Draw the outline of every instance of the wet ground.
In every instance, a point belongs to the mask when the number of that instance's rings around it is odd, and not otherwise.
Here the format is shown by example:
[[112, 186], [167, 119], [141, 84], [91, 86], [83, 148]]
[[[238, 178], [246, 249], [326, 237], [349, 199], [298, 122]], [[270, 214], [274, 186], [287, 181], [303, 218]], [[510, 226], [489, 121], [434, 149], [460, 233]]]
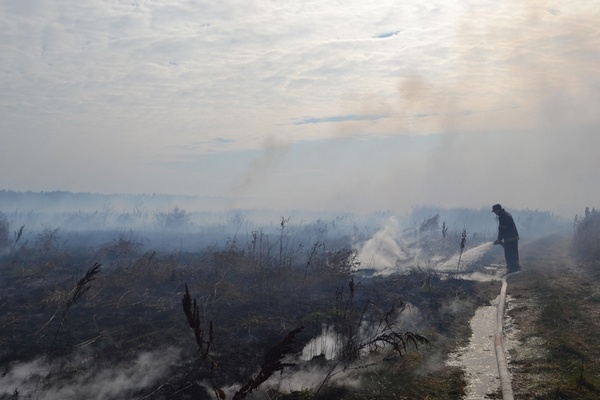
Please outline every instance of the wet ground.
[[494, 392], [499, 388], [499, 383], [498, 372], [494, 347], [494, 335], [496, 323], [496, 299], [494, 304], [488, 306], [480, 307], [476, 312], [470, 323], [472, 334], [468, 346], [461, 348], [455, 353], [451, 355], [448, 364], [452, 366], [459, 366], [465, 371], [467, 384], [466, 395], [465, 399], [473, 400], [486, 398], [487, 394]]
[[[489, 398], [498, 398], [493, 394], [498, 392], [500, 385], [497, 362], [494, 345], [494, 337], [496, 330], [498, 296], [486, 306], [479, 307], [470, 322], [470, 326], [472, 333], [468, 345], [459, 349], [449, 357], [448, 365], [461, 367], [465, 372], [467, 384], [465, 400], [479, 400]], [[483, 280], [500, 280], [504, 270], [504, 266], [495, 265], [484, 268], [482, 272], [470, 275], [470, 279]], [[515, 337], [516, 331], [511, 319], [505, 315], [503, 328], [505, 349], [507, 353], [516, 346]], [[510, 308], [512, 299], [507, 295], [506, 302], [506, 310]], [[462, 278], [467, 279], [469, 275]]]

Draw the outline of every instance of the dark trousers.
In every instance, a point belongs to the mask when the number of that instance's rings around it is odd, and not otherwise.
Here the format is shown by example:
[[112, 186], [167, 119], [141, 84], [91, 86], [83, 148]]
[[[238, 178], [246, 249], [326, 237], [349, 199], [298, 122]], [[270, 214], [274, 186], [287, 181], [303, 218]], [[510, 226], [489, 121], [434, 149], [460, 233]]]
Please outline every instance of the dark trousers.
[[505, 242], [504, 245], [504, 250], [505, 258], [507, 265], [507, 273], [514, 272], [520, 270], [519, 256], [518, 251], [518, 239], [513, 241]]

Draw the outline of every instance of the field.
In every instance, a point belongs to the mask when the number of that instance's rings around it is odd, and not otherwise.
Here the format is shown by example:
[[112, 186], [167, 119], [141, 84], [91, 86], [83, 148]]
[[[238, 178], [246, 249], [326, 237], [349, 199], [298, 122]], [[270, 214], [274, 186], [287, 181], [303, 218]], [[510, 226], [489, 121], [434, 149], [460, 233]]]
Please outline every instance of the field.
[[[457, 257], [465, 231], [449, 229], [439, 213], [408, 219], [394, 243], [400, 248], [393, 273], [379, 274], [375, 264], [366, 264], [360, 257], [375, 237], [380, 239], [379, 252], [391, 252], [381, 235], [391, 229], [342, 228], [342, 219], [298, 225], [283, 217], [267, 228], [236, 230], [229, 235], [218, 229], [181, 235], [180, 247], [163, 245], [179, 236], [171, 230], [159, 233], [63, 231], [49, 227], [28, 235], [13, 222], [0, 259], [0, 366], [0, 399], [207, 399], [211, 398], [294, 399], [460, 399], [465, 393], [465, 372], [445, 364], [447, 354], [469, 341], [469, 321], [476, 309], [496, 297], [501, 283], [467, 280], [451, 271], [437, 272], [434, 266]], [[519, 398], [597, 398], [597, 348], [594, 280], [599, 276], [587, 261], [578, 265], [570, 259], [571, 237], [546, 235], [546, 239], [531, 240], [522, 247], [523, 273], [510, 282], [511, 313], [519, 330], [521, 346], [533, 351], [513, 354], [510, 366]], [[559, 286], [553, 277], [558, 267], [547, 268], [546, 259], [568, 263], [571, 278]], [[478, 261], [461, 267], [471, 273], [502, 258], [498, 250]], [[534, 212], [521, 220], [525, 232], [550, 222]], [[467, 248], [489, 241], [490, 236], [480, 231], [468, 234]], [[564, 310], [564, 325], [554, 325], [558, 310]], [[554, 295], [561, 290], [572, 293], [577, 286], [577, 297]], [[574, 393], [591, 397], [564, 397]], [[213, 231], [214, 243], [205, 241]]]
[[523, 272], [510, 281], [509, 292], [513, 299], [513, 306], [508, 312], [517, 324], [519, 345], [512, 355], [511, 365], [515, 398], [540, 399], [600, 399], [600, 308], [600, 266], [597, 261], [582, 261], [572, 255], [571, 238], [553, 235], [530, 243], [524, 250]]

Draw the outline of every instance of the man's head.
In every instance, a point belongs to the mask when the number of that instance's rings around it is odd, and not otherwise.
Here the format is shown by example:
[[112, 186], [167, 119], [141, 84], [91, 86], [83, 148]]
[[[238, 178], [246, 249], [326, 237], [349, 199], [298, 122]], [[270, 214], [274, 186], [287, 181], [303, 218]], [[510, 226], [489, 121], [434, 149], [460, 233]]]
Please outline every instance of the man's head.
[[502, 210], [502, 206], [499, 204], [494, 204], [492, 208], [492, 212], [496, 213], [494, 214], [499, 214]]

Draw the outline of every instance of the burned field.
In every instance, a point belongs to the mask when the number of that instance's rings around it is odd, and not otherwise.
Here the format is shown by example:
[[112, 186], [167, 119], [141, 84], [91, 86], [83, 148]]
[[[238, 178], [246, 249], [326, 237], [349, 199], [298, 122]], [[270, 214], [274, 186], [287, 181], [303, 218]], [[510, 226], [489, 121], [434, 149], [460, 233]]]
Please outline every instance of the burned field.
[[[6, 236], [0, 260], [0, 399], [243, 399], [398, 399], [459, 399], [464, 397], [468, 378], [462, 368], [446, 364], [448, 354], [468, 344], [471, 333], [469, 323], [477, 308], [493, 301], [501, 288], [499, 280], [472, 280], [489, 265], [502, 263], [502, 252], [485, 250], [493, 237], [481, 231], [449, 230], [438, 214], [410, 220], [400, 235], [396, 225], [374, 229], [340, 228], [341, 220], [294, 226], [287, 217], [264, 229], [249, 229], [242, 235], [238, 221], [232, 235], [214, 227], [200, 233], [164, 229], [158, 233], [112, 231], [94, 232], [45, 229], [35, 232], [19, 229]], [[594, 261], [573, 255], [573, 238], [568, 235], [545, 235], [525, 242], [522, 250], [523, 272], [510, 280], [508, 312], [515, 324], [518, 342], [509, 361], [516, 395], [525, 398], [597, 398], [598, 392], [597, 284], [598, 274]], [[529, 213], [519, 220], [526, 234], [549, 226], [547, 215]], [[384, 256], [365, 266], [365, 249], [375, 250], [371, 255]], [[471, 256], [483, 249], [488, 252], [480, 259]], [[395, 260], [384, 269], [371, 268]], [[488, 393], [488, 398], [498, 398], [499, 393]], [[467, 239], [466, 251], [460, 246]]]
[[[478, 305], [487, 303], [499, 285], [446, 278], [421, 268], [386, 277], [368, 276], [357, 273], [358, 261], [347, 237], [335, 237], [335, 248], [321, 241], [306, 249], [283, 240], [283, 219], [280, 233], [272, 236], [254, 232], [246, 238], [229, 241], [225, 246], [209, 246], [197, 251], [156, 251], [133, 239], [120, 236], [99, 246], [74, 246], [57, 231], [44, 231], [31, 243], [20, 243], [4, 252], [1, 261], [0, 359], [3, 388], [2, 398], [179, 398], [323, 398], [421, 397], [456, 398], [464, 391], [461, 370], [444, 367], [444, 354], [468, 339], [468, 320]], [[188, 302], [195, 302], [198, 319], [196, 332], [182, 305], [188, 286]]]

